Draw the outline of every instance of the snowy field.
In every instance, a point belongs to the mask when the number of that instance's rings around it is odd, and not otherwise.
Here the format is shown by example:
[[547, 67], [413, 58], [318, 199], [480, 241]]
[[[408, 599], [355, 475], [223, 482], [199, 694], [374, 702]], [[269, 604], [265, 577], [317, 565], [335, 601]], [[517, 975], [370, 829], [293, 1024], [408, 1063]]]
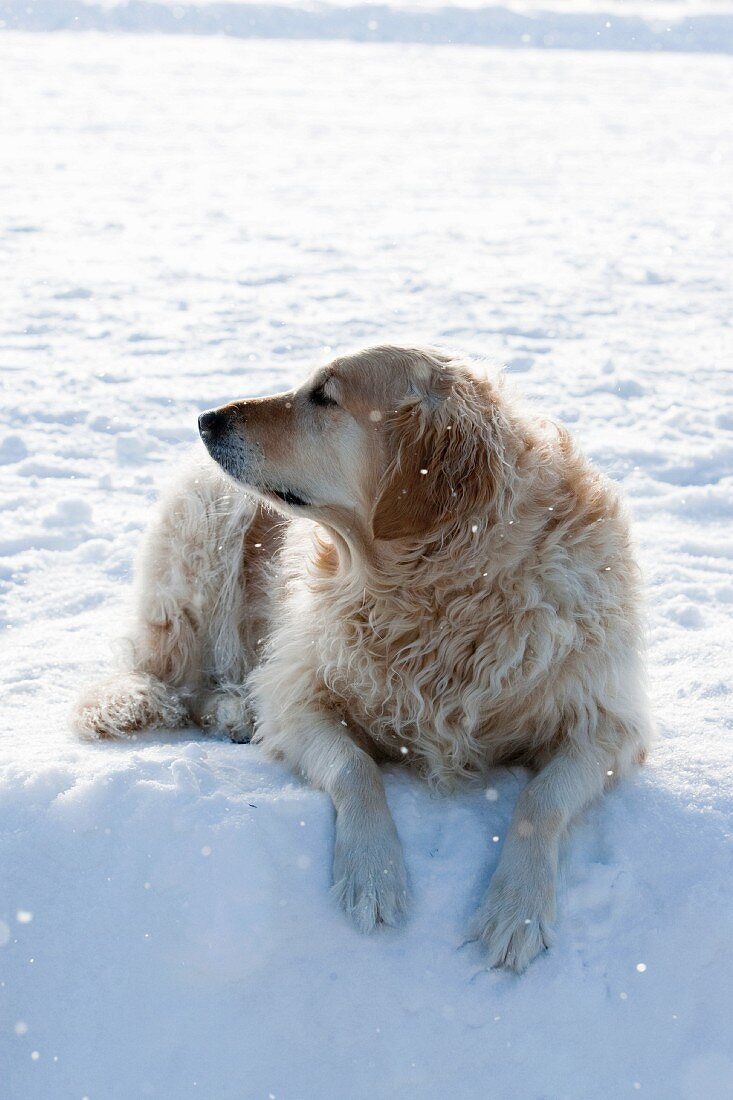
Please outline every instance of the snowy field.
[[[5, 1100], [189, 1100], [392, 1100], [618, 1100], [726, 1100], [733, 1095], [733, 767], [731, 754], [733, 430], [730, 258], [733, 254], [731, 60], [714, 56], [509, 51], [439, 47], [5, 32], [0, 38], [0, 584], [3, 634], [0, 757], [0, 1096]], [[388, 339], [447, 343], [500, 364], [537, 407], [563, 419], [629, 497], [649, 590], [650, 675], [660, 738], [646, 769], [585, 816], [565, 853], [557, 945], [521, 978], [486, 970], [475, 945], [462, 946], [469, 917], [495, 864], [523, 773], [497, 772], [493, 802], [479, 789], [441, 800], [399, 769], [387, 774], [387, 794], [404, 844], [414, 900], [405, 928], [360, 939], [328, 898], [332, 813], [327, 801], [254, 750], [190, 732], [119, 745], [80, 745], [66, 729], [66, 711], [79, 684], [105, 670], [124, 614], [134, 553], [160, 483], [196, 440], [196, 413], [231, 398], [283, 389], [337, 351]]]
[[671, 52], [733, 53], [733, 0], [544, 0], [505, 0], [502, 4], [480, 0], [444, 0], [439, 4], [416, 0], [396, 0], [392, 3], [339, 0], [124, 0], [0, 0], [0, 28], [19, 30], [219, 35], [249, 39], [342, 40], [361, 42], [486, 45], [525, 50], [531, 48]]

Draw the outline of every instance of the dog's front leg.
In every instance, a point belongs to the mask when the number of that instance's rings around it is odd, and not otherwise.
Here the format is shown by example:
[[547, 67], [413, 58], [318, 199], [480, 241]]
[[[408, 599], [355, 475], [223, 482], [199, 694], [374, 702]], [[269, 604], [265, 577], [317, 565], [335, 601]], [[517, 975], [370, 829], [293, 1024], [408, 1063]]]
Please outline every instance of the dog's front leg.
[[594, 756], [567, 751], [558, 755], [526, 786], [519, 798], [498, 866], [474, 921], [473, 930], [488, 949], [490, 965], [522, 971], [541, 950], [550, 945], [555, 914], [556, 878], [561, 838], [571, 819], [603, 791], [608, 763]]
[[329, 714], [315, 712], [288, 741], [289, 757], [297, 745], [297, 760], [291, 760], [311, 784], [329, 793], [336, 811], [333, 894], [359, 930], [369, 932], [379, 923], [395, 925], [404, 914], [407, 903], [407, 880], [401, 846], [387, 803], [381, 774], [374, 760], [356, 744], [339, 720]]

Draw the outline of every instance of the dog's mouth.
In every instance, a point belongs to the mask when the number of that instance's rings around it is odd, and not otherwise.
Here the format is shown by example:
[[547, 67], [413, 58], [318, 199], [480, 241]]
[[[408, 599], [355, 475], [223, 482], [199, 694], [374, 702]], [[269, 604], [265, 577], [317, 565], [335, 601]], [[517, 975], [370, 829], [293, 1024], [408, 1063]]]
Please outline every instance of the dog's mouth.
[[202, 414], [199, 424], [201, 437], [210, 455], [228, 475], [245, 487], [249, 487], [264, 495], [273, 497], [283, 503], [292, 507], [308, 507], [312, 502], [289, 487], [276, 487], [261, 484], [258, 479], [252, 478], [252, 467], [251, 454], [245, 447], [241, 439], [228, 432], [224, 438], [217, 437], [203, 418], [212, 414]]
[[310, 502], [293, 491], [289, 489], [278, 489], [270, 488], [267, 491], [284, 503], [291, 506], [300, 507], [308, 506]]

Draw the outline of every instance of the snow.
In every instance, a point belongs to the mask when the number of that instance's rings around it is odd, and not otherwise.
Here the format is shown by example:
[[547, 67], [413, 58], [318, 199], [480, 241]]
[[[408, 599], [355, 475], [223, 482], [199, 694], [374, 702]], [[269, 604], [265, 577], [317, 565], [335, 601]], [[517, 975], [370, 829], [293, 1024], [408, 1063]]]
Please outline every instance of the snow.
[[335, 40], [485, 45], [520, 48], [733, 53], [733, 0], [551, 0], [538, 6], [530, 0], [506, 0], [506, 4], [485, 6], [484, 0], [450, 0], [436, 5], [419, 0], [398, 0], [394, 3], [351, 3], [347, 0], [313, 3], [308, 0], [276, 0], [270, 3], [253, 0], [197, 0], [191, 4], [165, 0], [32, 0], [0, 0], [0, 28], [36, 31], [114, 31], [124, 33], [223, 35], [253, 39]]
[[[4, 33], [0, 38], [0, 211], [0, 460], [3, 724], [0, 773], [0, 1093], [14, 1100], [154, 1096], [293, 1100], [443, 1098], [723, 1100], [733, 1094], [733, 767], [730, 750], [733, 464], [730, 170], [733, 128], [725, 97], [731, 62], [722, 56], [486, 50], [385, 44], [242, 42], [232, 38]], [[660, 737], [646, 769], [582, 818], [564, 857], [557, 944], [520, 978], [486, 970], [464, 930], [495, 863], [524, 773], [498, 770], [488, 787], [440, 799], [400, 767], [386, 774], [388, 798], [404, 845], [414, 898], [404, 928], [360, 938], [328, 897], [333, 817], [327, 801], [256, 750], [190, 732], [142, 737], [136, 744], [82, 745], [66, 730], [65, 715], [78, 684], [104, 672], [125, 612], [133, 556], [159, 484], [196, 441], [195, 414], [229, 398], [284, 388], [339, 350], [386, 339], [443, 342], [500, 363], [536, 406], [563, 419], [628, 496], [649, 591], [650, 682]]]

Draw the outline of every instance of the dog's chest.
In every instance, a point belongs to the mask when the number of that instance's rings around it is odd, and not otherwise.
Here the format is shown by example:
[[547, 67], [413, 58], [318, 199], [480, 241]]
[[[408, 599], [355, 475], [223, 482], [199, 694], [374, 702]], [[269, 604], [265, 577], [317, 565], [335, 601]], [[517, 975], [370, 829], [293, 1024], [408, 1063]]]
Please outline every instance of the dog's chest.
[[331, 604], [330, 628], [316, 638], [320, 678], [347, 721], [351, 720], [374, 741], [395, 756], [413, 756], [433, 770], [463, 771], [481, 766], [487, 759], [486, 728], [492, 714], [497, 716], [509, 700], [522, 665], [523, 651], [508, 628], [504, 638], [493, 638], [481, 616], [454, 622], [450, 614], [432, 607], [408, 608], [399, 603], [391, 606], [343, 606], [336, 616]]

